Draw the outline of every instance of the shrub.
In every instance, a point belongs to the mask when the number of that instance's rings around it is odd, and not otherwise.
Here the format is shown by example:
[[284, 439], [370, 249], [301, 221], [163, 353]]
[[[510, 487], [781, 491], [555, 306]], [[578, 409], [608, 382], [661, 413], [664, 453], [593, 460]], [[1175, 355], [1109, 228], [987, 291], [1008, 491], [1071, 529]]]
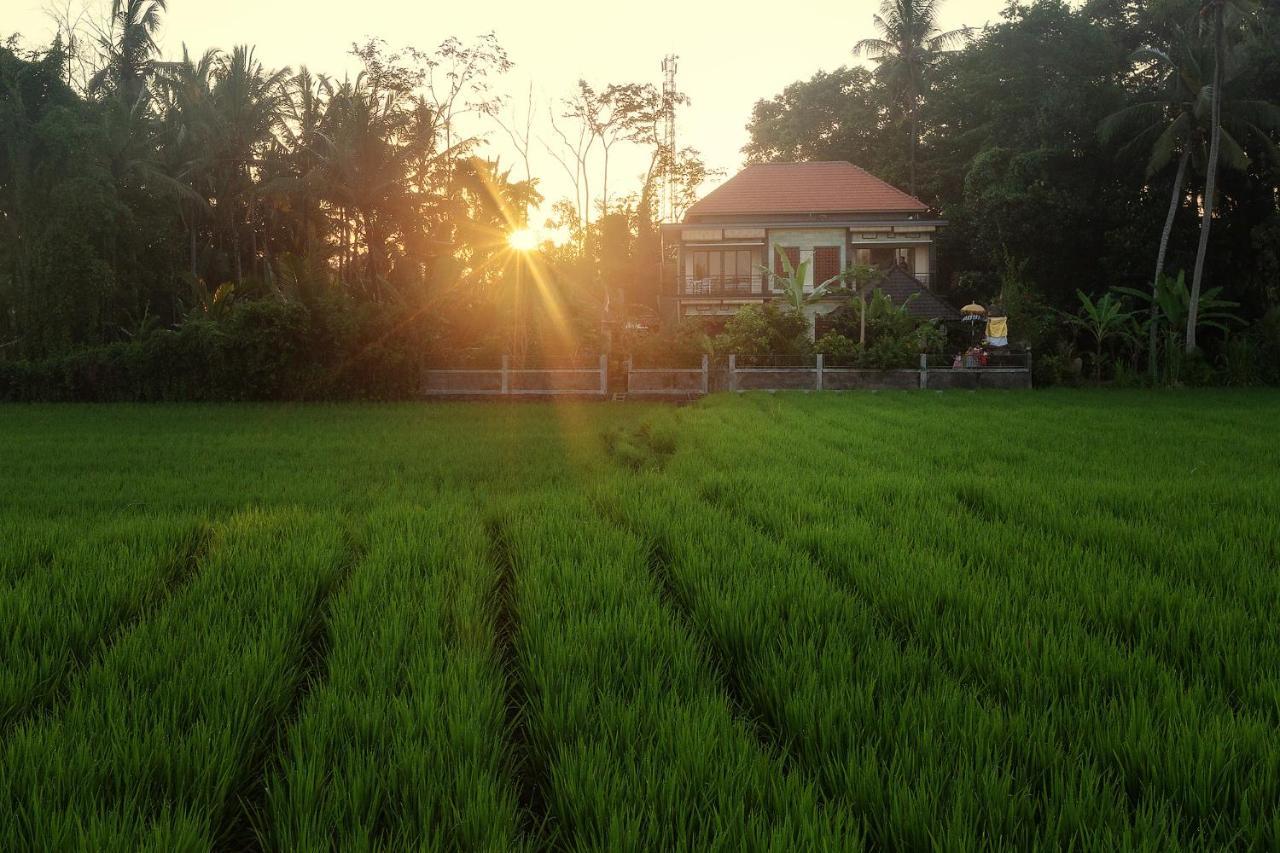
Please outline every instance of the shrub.
[[813, 350], [813, 343], [809, 337], [810, 322], [803, 314], [774, 302], [767, 302], [760, 305], [749, 305], [742, 308], [727, 321], [724, 332], [715, 339], [714, 346], [717, 353], [757, 356], [766, 355], [810, 355]]

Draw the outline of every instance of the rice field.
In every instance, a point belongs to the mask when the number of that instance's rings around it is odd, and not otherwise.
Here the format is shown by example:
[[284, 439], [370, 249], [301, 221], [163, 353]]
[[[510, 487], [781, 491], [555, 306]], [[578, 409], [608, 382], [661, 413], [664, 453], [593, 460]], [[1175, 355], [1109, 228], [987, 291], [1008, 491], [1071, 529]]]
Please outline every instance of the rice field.
[[1280, 849], [1280, 395], [1269, 393], [1036, 392], [717, 396], [688, 407], [604, 404], [0, 408], [0, 850], [1226, 850]]

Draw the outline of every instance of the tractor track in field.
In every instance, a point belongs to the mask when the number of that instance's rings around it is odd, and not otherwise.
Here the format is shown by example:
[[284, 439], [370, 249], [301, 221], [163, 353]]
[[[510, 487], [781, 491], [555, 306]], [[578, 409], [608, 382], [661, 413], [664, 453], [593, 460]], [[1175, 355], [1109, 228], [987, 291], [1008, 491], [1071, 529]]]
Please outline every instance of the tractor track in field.
[[116, 644], [160, 609], [179, 592], [194, 580], [214, 538], [212, 529], [207, 525], [201, 525], [194, 532], [160, 577], [160, 590], [114, 624], [106, 628], [87, 654], [74, 660], [68, 669], [51, 689], [10, 713], [6, 719], [0, 718], [0, 734], [32, 718], [53, 712], [64, 702], [76, 679], [97, 661], [106, 656]]
[[502, 521], [494, 518], [486, 526], [490, 559], [497, 570], [493, 590], [491, 611], [497, 658], [503, 672], [505, 721], [508, 742], [507, 757], [509, 777], [514, 787], [519, 807], [521, 834], [537, 849], [553, 849], [556, 838], [555, 825], [548, 801], [547, 769], [536, 760], [529, 724], [529, 692], [521, 671], [517, 646], [521, 625], [516, 606], [515, 584], [518, 567], [513, 549]]
[[772, 718], [751, 700], [744, 681], [706, 630], [699, 625], [688, 601], [678, 590], [671, 569], [671, 558], [665, 542], [638, 527], [613, 505], [606, 501], [597, 500], [592, 503], [603, 517], [616, 528], [649, 543], [645, 564], [662, 604], [672, 615], [675, 621], [701, 652], [732, 715], [752, 736], [761, 752], [777, 759], [786, 772], [796, 772], [796, 759], [788, 739], [782, 735]]
[[794, 754], [787, 738], [783, 736], [768, 716], [751, 700], [744, 681], [706, 630], [698, 625], [691, 608], [676, 586], [670, 567], [671, 557], [664, 542], [654, 540], [649, 547], [645, 562], [663, 604], [673, 615], [677, 623], [698, 647], [733, 715], [752, 735], [761, 751], [776, 758], [786, 772], [794, 772], [796, 768]]
[[284, 710], [270, 722], [258, 740], [257, 751], [243, 777], [243, 782], [231, 790], [244, 792], [227, 804], [216, 834], [215, 850], [242, 853], [255, 853], [262, 850], [261, 833], [266, 824], [267, 781], [284, 756], [280, 747], [289, 729], [301, 714], [308, 696], [328, 680], [329, 624], [332, 603], [340, 596], [348, 581], [364, 559], [367, 545], [354, 534], [352, 520], [347, 518], [340, 568], [331, 581], [320, 590], [312, 607], [312, 617], [305, 627], [298, 677], [294, 684], [293, 694]]
[[[876, 629], [900, 651], [904, 652], [911, 647], [916, 647], [928, 653], [946, 675], [974, 693], [977, 698], [1004, 711], [1008, 710], [1009, 696], [976, 674], [957, 666], [943, 653], [922, 637], [911, 624], [868, 593], [862, 586], [835, 569], [821, 552], [810, 544], [787, 542], [787, 547], [810, 562], [835, 589], [865, 606]], [[727, 505], [717, 496], [699, 488], [698, 497], [711, 508], [739, 518], [757, 532], [771, 539], [777, 539], [779, 532], [761, 525], [756, 519], [738, 514], [735, 507]]]

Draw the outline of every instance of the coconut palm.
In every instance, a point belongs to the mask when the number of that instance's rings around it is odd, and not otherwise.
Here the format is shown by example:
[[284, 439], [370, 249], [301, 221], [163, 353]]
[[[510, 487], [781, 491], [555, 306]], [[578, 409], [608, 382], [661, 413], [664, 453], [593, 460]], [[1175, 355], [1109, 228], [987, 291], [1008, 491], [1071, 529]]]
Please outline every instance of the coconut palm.
[[214, 73], [215, 84], [211, 95], [211, 112], [216, 130], [206, 155], [218, 188], [217, 197], [219, 211], [225, 210], [232, 239], [233, 260], [237, 284], [243, 279], [241, 235], [242, 226], [248, 225], [251, 257], [257, 262], [257, 203], [254, 171], [267, 148], [276, 142], [275, 134], [283, 120], [287, 97], [285, 86], [289, 74], [288, 69], [267, 71], [255, 57], [252, 47], [238, 46], [230, 54], [220, 57]]
[[1186, 353], [1192, 353], [1197, 348], [1196, 333], [1196, 317], [1213, 212], [1216, 206], [1217, 170], [1222, 144], [1222, 117], [1223, 87], [1226, 81], [1228, 12], [1232, 13], [1232, 28], [1239, 28], [1245, 16], [1256, 7], [1256, 0], [1203, 0], [1200, 10], [1202, 20], [1208, 21], [1212, 34], [1214, 54], [1214, 68], [1211, 92], [1211, 132], [1201, 219], [1201, 230], [1190, 293], [1190, 308], [1185, 339]]
[[90, 92], [111, 92], [129, 109], [147, 97], [147, 83], [154, 69], [154, 58], [158, 50], [154, 37], [167, 6], [167, 0], [113, 0], [108, 31], [98, 38], [105, 60], [104, 66], [90, 79]]
[[197, 233], [202, 219], [208, 213], [209, 177], [204, 158], [212, 131], [212, 91], [215, 67], [221, 55], [215, 50], [206, 51], [198, 60], [193, 62], [184, 44], [182, 61], [159, 64], [156, 80], [161, 119], [162, 153], [167, 156], [165, 164], [171, 175], [191, 189], [190, 195], [181, 202], [180, 214], [188, 230], [190, 275], [194, 283], [198, 278]]
[[[1206, 46], [1196, 44], [1183, 36], [1181, 58], [1178, 62], [1167, 51], [1146, 47], [1134, 52], [1132, 59], [1151, 64], [1162, 72], [1159, 96], [1125, 107], [1102, 120], [1097, 131], [1104, 144], [1125, 137], [1128, 141], [1118, 150], [1121, 155], [1142, 152], [1147, 155], [1145, 174], [1148, 181], [1164, 170], [1178, 157], [1170, 201], [1160, 239], [1152, 283], [1152, 296], [1156, 296], [1176, 215], [1185, 197], [1185, 183], [1190, 166], [1204, 173], [1208, 159], [1207, 144], [1211, 134], [1213, 92], [1204, 74], [1212, 59]], [[1248, 138], [1267, 148], [1274, 149], [1267, 132], [1280, 128], [1280, 108], [1264, 101], [1230, 99], [1221, 103], [1220, 142], [1222, 165], [1243, 172], [1250, 162], [1242, 144]], [[1154, 315], [1148, 327], [1149, 372], [1154, 381], [1157, 371], [1158, 315]], [[1228, 69], [1239, 67], [1237, 63], [1228, 62]]]
[[939, 0], [883, 0], [880, 13], [872, 18], [882, 37], [859, 40], [853, 49], [854, 55], [864, 55], [876, 62], [876, 75], [904, 105], [909, 128], [909, 190], [913, 196], [916, 191], [916, 154], [918, 142], [917, 110], [927, 84], [927, 73], [949, 49], [963, 40], [969, 32], [968, 27], [941, 33], [936, 25]]

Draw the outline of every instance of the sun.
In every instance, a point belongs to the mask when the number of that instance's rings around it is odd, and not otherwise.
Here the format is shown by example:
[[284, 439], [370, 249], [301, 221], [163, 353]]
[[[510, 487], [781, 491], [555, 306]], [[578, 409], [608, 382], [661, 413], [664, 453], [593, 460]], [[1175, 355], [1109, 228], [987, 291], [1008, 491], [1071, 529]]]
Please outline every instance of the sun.
[[523, 228], [514, 231], [509, 234], [507, 239], [511, 248], [518, 251], [530, 251], [536, 248], [541, 241], [537, 232], [532, 229], [527, 228]]

